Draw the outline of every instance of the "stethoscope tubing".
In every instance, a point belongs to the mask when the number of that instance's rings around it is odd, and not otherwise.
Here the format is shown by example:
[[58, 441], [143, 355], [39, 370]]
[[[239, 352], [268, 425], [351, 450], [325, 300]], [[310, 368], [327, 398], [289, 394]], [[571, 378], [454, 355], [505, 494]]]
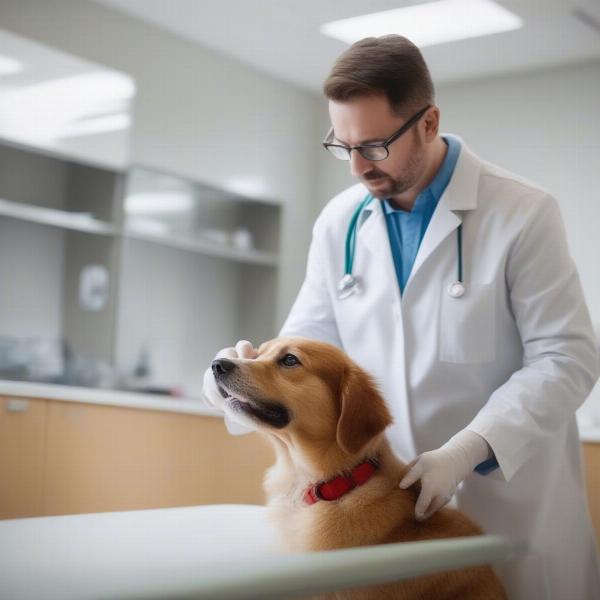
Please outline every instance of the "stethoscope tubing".
[[[346, 236], [345, 251], [344, 276], [338, 287], [341, 299], [348, 297], [352, 292], [357, 283], [355, 278], [352, 274], [352, 270], [356, 246], [356, 238], [358, 227], [358, 222], [363, 210], [373, 199], [372, 195], [368, 194], [360, 203], [356, 208], [351, 218]], [[465, 290], [463, 279], [462, 233], [462, 222], [457, 227], [457, 281], [449, 285], [448, 290], [449, 295], [455, 298], [463, 297]]]
[[363, 210], [373, 199], [372, 195], [368, 194], [361, 202], [352, 215], [346, 238], [345, 251], [345, 265], [344, 274], [351, 275], [354, 258], [356, 243], [355, 239], [358, 228], [357, 223]]
[[462, 245], [462, 222], [458, 225], [457, 234], [457, 244], [458, 274], [457, 272], [458, 277], [457, 282], [463, 284], [463, 268]]

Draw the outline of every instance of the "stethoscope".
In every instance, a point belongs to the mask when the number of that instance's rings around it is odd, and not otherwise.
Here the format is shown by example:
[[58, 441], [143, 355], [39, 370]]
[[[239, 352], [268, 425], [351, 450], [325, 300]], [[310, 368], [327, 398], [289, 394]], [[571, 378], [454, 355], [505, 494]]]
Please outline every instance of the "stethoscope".
[[[352, 295], [361, 291], [362, 289], [358, 279], [352, 274], [352, 269], [356, 245], [356, 236], [358, 228], [358, 221], [363, 210], [373, 199], [373, 195], [369, 194], [358, 204], [350, 220], [345, 243], [345, 256], [344, 275], [338, 284], [337, 289], [339, 299], [345, 299]], [[457, 229], [457, 280], [448, 286], [448, 294], [454, 298], [459, 298], [463, 296], [465, 291], [462, 275], [462, 222]]]

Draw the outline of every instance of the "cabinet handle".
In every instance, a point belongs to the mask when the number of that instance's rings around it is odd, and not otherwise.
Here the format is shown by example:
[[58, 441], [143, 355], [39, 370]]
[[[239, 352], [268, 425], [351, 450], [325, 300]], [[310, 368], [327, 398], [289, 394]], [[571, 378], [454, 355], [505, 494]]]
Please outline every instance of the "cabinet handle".
[[6, 404], [6, 408], [7, 412], [27, 412], [30, 402], [29, 400], [17, 398], [10, 398]]

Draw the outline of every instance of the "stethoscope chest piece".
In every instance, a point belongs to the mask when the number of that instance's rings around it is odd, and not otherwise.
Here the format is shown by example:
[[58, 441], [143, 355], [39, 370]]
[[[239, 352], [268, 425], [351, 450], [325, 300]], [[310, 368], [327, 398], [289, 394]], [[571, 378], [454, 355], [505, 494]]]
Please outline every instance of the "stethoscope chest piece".
[[459, 298], [463, 296], [465, 292], [465, 288], [462, 282], [458, 281], [450, 284], [448, 288], [448, 293], [451, 297], [455, 298]]
[[346, 273], [343, 277], [338, 284], [337, 288], [338, 294], [339, 299], [343, 299], [347, 298], [353, 294], [360, 291], [360, 286], [358, 281], [351, 273]]

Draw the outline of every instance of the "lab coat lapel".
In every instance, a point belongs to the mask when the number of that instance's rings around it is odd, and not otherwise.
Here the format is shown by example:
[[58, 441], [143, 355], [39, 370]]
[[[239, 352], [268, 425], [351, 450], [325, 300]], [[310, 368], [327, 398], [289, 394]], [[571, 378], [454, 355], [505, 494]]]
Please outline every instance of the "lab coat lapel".
[[461, 211], [476, 209], [477, 203], [477, 191], [479, 182], [480, 162], [462, 143], [460, 154], [453, 175], [436, 208], [421, 243], [404, 292], [410, 287], [411, 282], [417, 275], [420, 268], [436, 249], [462, 222]]
[[448, 197], [445, 193], [440, 200], [432, 217], [420, 246], [405, 289], [409, 286], [411, 281], [415, 276], [422, 265], [440, 244], [451, 232], [455, 230], [462, 221], [461, 217], [457, 215], [448, 208]]
[[[385, 216], [380, 199], [375, 199], [365, 208], [361, 223], [359, 221], [359, 227], [357, 238], [357, 245], [369, 251], [383, 267], [388, 276], [386, 279], [376, 278], [375, 285], [382, 285], [387, 286], [389, 282], [393, 282], [397, 285], [390, 286], [390, 291], [398, 308], [400, 305], [401, 297], [396, 275], [393, 256], [391, 250]], [[364, 277], [369, 276], [366, 272]]]
[[357, 240], [357, 245], [364, 246], [372, 253], [380, 256], [386, 253], [390, 254], [389, 241], [386, 222], [381, 205], [380, 199], [374, 199], [364, 210], [359, 225]]

